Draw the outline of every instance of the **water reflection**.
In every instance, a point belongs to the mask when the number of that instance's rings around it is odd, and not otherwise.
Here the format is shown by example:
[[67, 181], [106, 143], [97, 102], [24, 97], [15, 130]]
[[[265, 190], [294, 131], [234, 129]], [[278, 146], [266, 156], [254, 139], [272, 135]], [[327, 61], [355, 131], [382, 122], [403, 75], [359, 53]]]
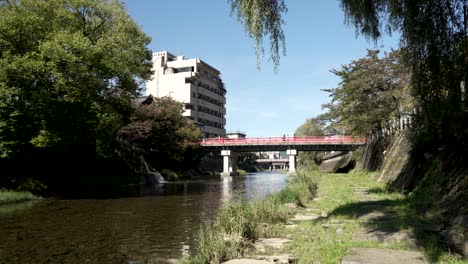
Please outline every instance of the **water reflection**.
[[194, 232], [198, 229], [201, 222], [211, 219], [220, 205], [236, 193], [240, 193], [241, 199], [257, 199], [281, 189], [287, 180], [283, 174], [261, 173], [213, 181], [165, 184], [141, 189], [142, 196], [116, 199], [92, 199], [74, 200], [44, 199], [38, 202], [21, 204], [10, 207], [0, 207], [0, 263], [80, 263], [84, 262], [97, 263], [161, 263], [168, 259], [179, 258], [188, 252], [191, 245]]

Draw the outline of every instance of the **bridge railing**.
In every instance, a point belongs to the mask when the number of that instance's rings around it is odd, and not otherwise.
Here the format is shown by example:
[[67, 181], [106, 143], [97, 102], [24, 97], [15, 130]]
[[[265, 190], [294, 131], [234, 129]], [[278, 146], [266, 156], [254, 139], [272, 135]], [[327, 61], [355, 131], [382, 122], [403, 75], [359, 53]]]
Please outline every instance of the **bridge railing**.
[[346, 136], [308, 136], [296, 137], [268, 137], [246, 138], [230, 139], [232, 138], [209, 138], [203, 139], [202, 144], [206, 146], [213, 145], [259, 145], [263, 144], [267, 145], [270, 144], [274, 145], [289, 144], [295, 145], [293, 144], [363, 144], [367, 141], [365, 137]]

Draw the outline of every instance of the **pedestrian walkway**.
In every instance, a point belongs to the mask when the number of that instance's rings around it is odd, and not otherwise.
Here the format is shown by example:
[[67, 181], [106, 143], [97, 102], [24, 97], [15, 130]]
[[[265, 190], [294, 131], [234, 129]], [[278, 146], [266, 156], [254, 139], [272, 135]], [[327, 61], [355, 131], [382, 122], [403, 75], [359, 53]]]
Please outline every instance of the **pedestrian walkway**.
[[375, 248], [349, 248], [350, 255], [345, 256], [342, 260], [341, 264], [397, 264], [401, 263], [418, 264], [423, 264], [427, 262], [422, 252], [418, 251], [417, 241], [412, 230], [397, 228], [399, 220], [390, 203], [380, 199], [377, 195], [371, 194], [367, 187], [352, 187], [355, 197], [363, 204], [365, 213], [361, 213], [359, 218], [362, 224], [354, 235], [352, 241], [357, 242], [374, 241], [386, 245], [393, 243], [397, 243], [404, 244], [404, 246], [414, 250], [402, 250]]

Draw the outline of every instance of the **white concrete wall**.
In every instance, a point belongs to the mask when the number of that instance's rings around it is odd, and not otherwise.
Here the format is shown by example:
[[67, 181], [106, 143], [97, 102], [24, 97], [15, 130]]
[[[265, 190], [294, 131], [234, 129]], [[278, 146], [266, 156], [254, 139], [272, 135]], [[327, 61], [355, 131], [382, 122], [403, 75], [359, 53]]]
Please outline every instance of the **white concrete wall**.
[[[189, 117], [198, 123], [206, 123], [201, 127], [203, 133], [214, 134], [209, 136], [225, 136], [225, 117], [226, 111], [225, 107], [226, 99], [223, 92], [220, 88], [220, 83], [212, 79], [213, 78], [219, 78], [220, 72], [199, 59], [179, 59], [175, 60], [175, 56], [167, 52], [158, 52], [153, 54], [153, 68], [154, 74], [151, 80], [147, 82], [147, 95], [151, 94], [156, 97], [162, 97], [167, 96], [181, 102], [191, 104], [194, 109], [185, 111], [184, 115]], [[180, 72], [175, 73], [172, 69], [180, 69], [192, 66], [194, 71]], [[211, 126], [213, 122], [222, 126], [221, 128]], [[185, 83], [188, 78], [192, 83]], [[209, 89], [213, 89], [219, 93], [215, 93]], [[208, 101], [215, 100], [215, 103]]]

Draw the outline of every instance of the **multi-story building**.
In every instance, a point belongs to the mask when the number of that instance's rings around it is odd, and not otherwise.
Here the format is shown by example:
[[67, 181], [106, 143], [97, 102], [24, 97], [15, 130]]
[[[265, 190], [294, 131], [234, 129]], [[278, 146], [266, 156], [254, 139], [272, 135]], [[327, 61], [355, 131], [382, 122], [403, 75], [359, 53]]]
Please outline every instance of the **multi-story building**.
[[225, 105], [226, 101], [225, 97], [226, 91], [218, 70], [201, 60], [196, 58], [192, 59], [187, 59], [182, 56], [175, 56], [166, 51], [153, 53], [153, 68], [154, 74], [150, 81], [146, 83], [147, 95], [151, 94], [155, 97], [162, 97], [167, 96], [172, 98], [185, 104], [185, 109], [184, 116], [194, 121], [200, 128], [205, 137], [217, 137], [226, 135], [225, 127], [226, 121], [225, 117], [226, 111]]

